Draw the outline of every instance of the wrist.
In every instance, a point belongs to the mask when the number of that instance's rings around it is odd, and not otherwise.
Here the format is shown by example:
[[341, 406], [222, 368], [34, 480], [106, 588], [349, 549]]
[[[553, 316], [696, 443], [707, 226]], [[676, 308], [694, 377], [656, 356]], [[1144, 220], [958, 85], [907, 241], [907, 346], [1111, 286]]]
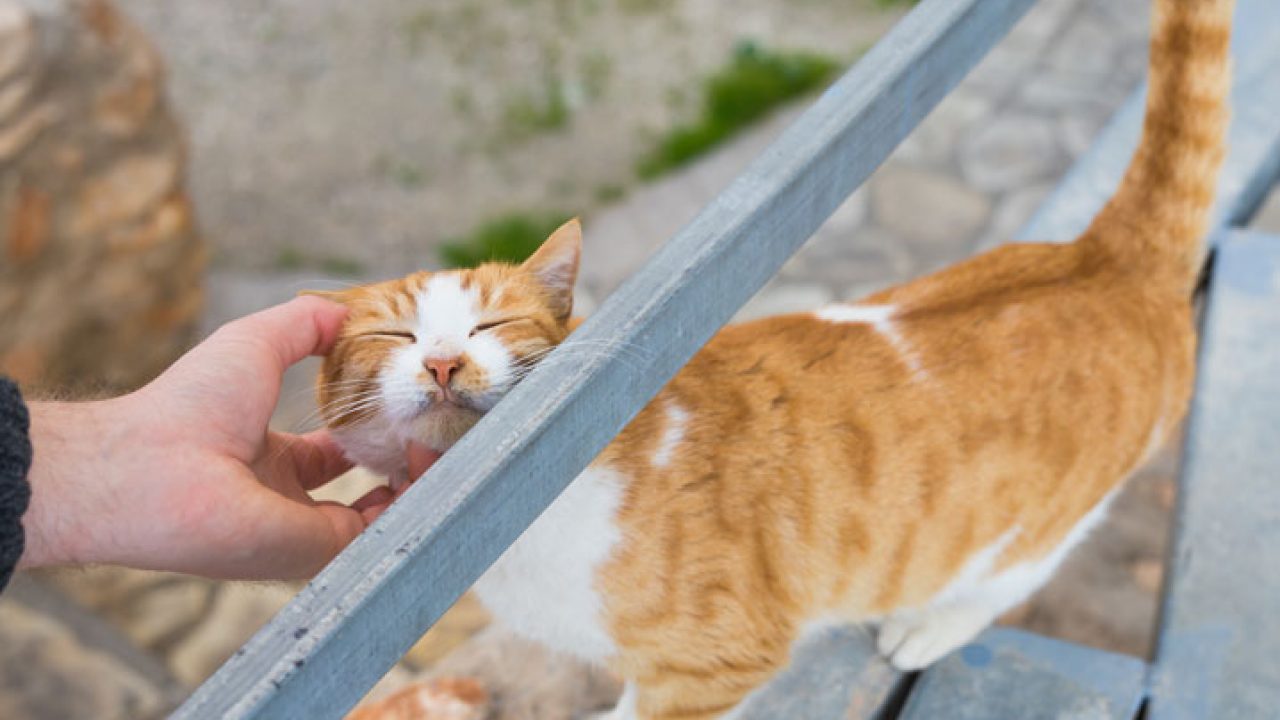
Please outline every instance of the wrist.
[[111, 503], [105, 502], [116, 490], [113, 483], [124, 429], [111, 419], [121, 414], [111, 412], [120, 399], [91, 402], [39, 402], [30, 404], [30, 436], [33, 455], [28, 480], [31, 490], [31, 502], [23, 519], [25, 546], [18, 568], [103, 562], [110, 559], [110, 536], [102, 536], [101, 529], [110, 526]]

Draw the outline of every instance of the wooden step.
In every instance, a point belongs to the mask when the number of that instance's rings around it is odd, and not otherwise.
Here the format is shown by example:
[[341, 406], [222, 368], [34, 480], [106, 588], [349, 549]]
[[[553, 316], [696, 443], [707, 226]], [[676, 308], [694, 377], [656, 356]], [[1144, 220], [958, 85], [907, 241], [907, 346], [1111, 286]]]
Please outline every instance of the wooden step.
[[1280, 716], [1280, 237], [1235, 232], [1224, 235], [1214, 264], [1202, 340], [1198, 383], [1192, 406], [1157, 655], [1151, 682], [1150, 720], [1181, 720], [1223, 718], [1271, 718]]
[[992, 628], [974, 642], [927, 669], [917, 681], [899, 718], [903, 720], [986, 720], [1004, 718], [1023, 720], [1075, 718], [1130, 720], [1143, 702], [1146, 665], [1136, 658], [1086, 647], [1007, 628]]

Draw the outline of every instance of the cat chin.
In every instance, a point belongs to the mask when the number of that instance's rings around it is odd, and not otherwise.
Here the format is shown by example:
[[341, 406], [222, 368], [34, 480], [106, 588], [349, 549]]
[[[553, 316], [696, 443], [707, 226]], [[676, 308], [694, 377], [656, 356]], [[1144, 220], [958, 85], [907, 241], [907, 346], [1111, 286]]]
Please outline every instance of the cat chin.
[[453, 405], [438, 405], [415, 419], [411, 424], [410, 435], [419, 442], [428, 447], [439, 452], [447, 450], [461, 438], [463, 434], [476, 424], [483, 415], [480, 411], [470, 408]]

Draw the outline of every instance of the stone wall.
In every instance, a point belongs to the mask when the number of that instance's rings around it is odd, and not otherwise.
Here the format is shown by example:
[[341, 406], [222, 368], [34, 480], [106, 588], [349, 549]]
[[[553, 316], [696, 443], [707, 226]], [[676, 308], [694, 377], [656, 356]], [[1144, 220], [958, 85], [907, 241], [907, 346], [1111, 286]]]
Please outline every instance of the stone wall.
[[184, 187], [185, 163], [184, 138], [164, 99], [162, 62], [147, 39], [106, 0], [0, 0], [0, 371], [27, 385], [64, 391], [113, 391], [140, 385], [166, 366], [189, 342], [202, 305], [202, 277], [205, 255]]

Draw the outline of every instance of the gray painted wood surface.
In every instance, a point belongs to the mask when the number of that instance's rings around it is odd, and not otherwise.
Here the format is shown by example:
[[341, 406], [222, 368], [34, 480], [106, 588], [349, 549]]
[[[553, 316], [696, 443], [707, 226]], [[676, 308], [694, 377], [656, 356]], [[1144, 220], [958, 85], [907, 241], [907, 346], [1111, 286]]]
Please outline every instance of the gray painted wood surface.
[[1177, 534], [1171, 556], [1156, 660], [1151, 678], [1151, 720], [1206, 720], [1222, 718], [1274, 718], [1280, 716], [1280, 238], [1239, 232], [1227, 234], [1218, 249], [1209, 292], [1196, 392], [1192, 406], [1176, 520]]
[[[1233, 39], [1233, 70], [1232, 117], [1228, 156], [1220, 181], [1216, 227], [1244, 224], [1254, 213], [1280, 169], [1280, 2], [1275, 0], [1238, 0]], [[1031, 241], [1070, 241], [1081, 233], [1115, 190], [1139, 140], [1146, 91], [1139, 91], [1124, 104], [1088, 151], [1016, 238]]]
[[1076, 718], [1127, 720], [1135, 715], [1143, 699], [1146, 668], [1138, 659], [1051, 639], [1012, 629], [998, 628], [987, 631], [974, 642], [934, 665], [919, 677], [900, 715], [900, 720], [990, 720], [994, 719], [1041, 720]]
[[797, 720], [852, 719], [873, 717], [903, 687], [908, 678], [893, 669], [876, 652], [868, 629], [861, 627], [831, 627], [819, 631], [803, 640], [795, 649], [791, 666], [744, 703], [737, 720], [775, 720], [789, 718]]
[[519, 535], [569, 482], [695, 352], [785, 261], [1032, 4], [1032, 0], [925, 0], [825, 94], [722, 194], [632, 277], [574, 336], [581, 341], [559, 349], [233, 657], [178, 710], [177, 718], [340, 717]]

